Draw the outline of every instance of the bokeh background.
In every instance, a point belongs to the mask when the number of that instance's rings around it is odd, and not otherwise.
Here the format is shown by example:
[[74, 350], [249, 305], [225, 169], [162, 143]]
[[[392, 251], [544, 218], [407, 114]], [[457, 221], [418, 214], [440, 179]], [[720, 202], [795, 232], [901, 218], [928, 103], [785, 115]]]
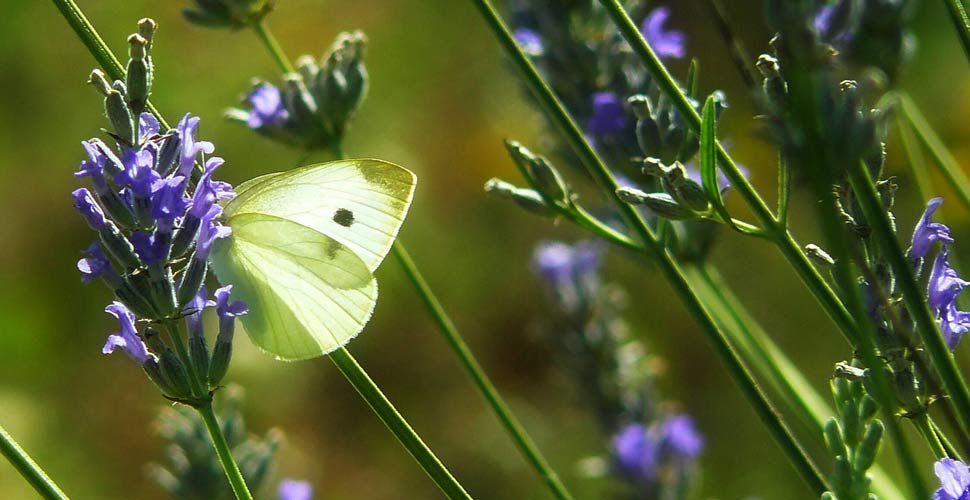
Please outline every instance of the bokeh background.
[[[548, 307], [528, 260], [541, 239], [575, 240], [582, 235], [566, 225], [556, 226], [482, 194], [482, 183], [491, 176], [517, 177], [500, 141], [509, 136], [535, 146], [543, 125], [470, 2], [385, 0], [280, 0], [269, 21], [289, 55], [321, 54], [340, 30], [363, 29], [369, 37], [370, 94], [344, 144], [349, 155], [384, 158], [416, 171], [420, 187], [401, 236], [487, 370], [578, 499], [601, 497], [604, 481], [584, 478], [576, 462], [604, 451], [605, 442], [537, 325]], [[70, 205], [69, 192], [78, 185], [72, 174], [83, 155], [78, 141], [94, 136], [105, 123], [96, 92], [84, 83], [94, 62], [49, 2], [4, 0], [0, 22], [0, 421], [73, 497], [81, 499], [164, 498], [144, 472], [144, 463], [163, 458], [163, 443], [154, 433], [154, 419], [165, 402], [124, 355], [102, 356], [99, 348], [115, 324], [101, 309], [111, 299], [104, 286], [82, 286], [73, 265], [92, 236]], [[378, 272], [382, 293], [373, 321], [349, 348], [462, 483], [478, 498], [545, 499], [545, 492], [462, 371], [392, 258]], [[258, 434], [276, 426], [286, 432], [276, 475], [311, 480], [321, 499], [439, 498], [434, 487], [326, 358], [286, 365], [261, 354], [241, 335], [229, 379], [245, 387], [247, 425]], [[660, 389], [696, 418], [707, 441], [698, 498], [796, 499], [804, 492], [790, 466], [730, 381], [690, 319], [655, 270], [613, 254], [607, 258], [606, 278], [628, 290], [630, 327], [667, 363]], [[276, 67], [252, 33], [203, 30], [180, 19], [181, 1], [88, 0], [78, 2], [119, 55], [138, 18], [151, 16], [161, 24], [155, 43], [156, 79], [153, 101], [171, 121], [188, 110], [202, 117], [201, 133], [229, 163], [219, 173], [234, 183], [265, 172], [292, 168], [300, 155], [222, 119], [222, 110], [238, 101], [253, 75], [276, 79]], [[834, 363], [850, 355], [839, 335], [771, 246], [725, 233], [713, 257], [743, 301], [823, 391]], [[901, 79], [961, 161], [969, 161], [968, 69], [941, 2], [921, 2], [912, 25], [920, 46]], [[774, 192], [773, 152], [757, 137], [752, 108], [701, 0], [672, 2], [671, 26], [687, 32], [689, 53], [700, 60], [702, 90], [725, 89], [732, 105], [720, 128], [733, 140], [735, 156], [751, 169], [755, 186]], [[768, 38], [759, 1], [731, 0], [724, 2], [751, 52], [764, 51]], [[893, 150], [890, 168], [902, 175], [898, 220], [906, 233], [921, 210], [916, 194]], [[35, 495], [6, 463], [0, 463], [0, 499], [27, 499]], [[811, 198], [797, 197], [793, 221], [801, 241], [812, 242]], [[943, 206], [942, 215], [967, 242], [967, 216], [955, 201]], [[684, 75], [684, 63], [674, 63], [675, 73]]]

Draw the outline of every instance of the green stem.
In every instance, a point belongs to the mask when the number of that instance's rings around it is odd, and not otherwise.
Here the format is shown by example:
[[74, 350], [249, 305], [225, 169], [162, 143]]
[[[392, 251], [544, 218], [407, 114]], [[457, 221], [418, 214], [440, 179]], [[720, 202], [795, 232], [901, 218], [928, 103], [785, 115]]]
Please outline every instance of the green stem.
[[253, 29], [271, 54], [279, 67], [284, 73], [295, 73], [296, 71], [272, 32], [266, 24], [264, 19], [252, 25]]
[[210, 400], [204, 404], [195, 408], [202, 418], [212, 440], [217, 454], [237, 500], [252, 500], [252, 496], [235, 461], [228, 443], [218, 422]]
[[[787, 229], [774, 215], [719, 142], [716, 153], [719, 165], [734, 189], [749, 207], [767, 234], [779, 249], [800, 278], [849, 342], [854, 347], [857, 343], [857, 328], [852, 316], [838, 297], [818, 271]], [[672, 103], [694, 133], [700, 134], [701, 118], [688, 99], [617, 0], [600, 0], [626, 40], [640, 57], [662, 92]]]
[[929, 152], [933, 160], [949, 183], [953, 188], [966, 208], [970, 208], [970, 182], [957, 161], [949, 151], [911, 98], [903, 93], [895, 93], [901, 115], [907, 122], [918, 139]]
[[555, 497], [559, 499], [567, 499], [572, 498], [559, 478], [546, 461], [530, 437], [507, 406], [459, 333], [457, 329], [419, 271], [402, 243], [396, 241], [393, 246], [393, 252], [450, 346], [494, 412], [521, 452], [543, 479]]
[[677, 264], [633, 206], [623, 203], [616, 195], [619, 184], [586, 140], [582, 132], [531, 62], [518, 46], [509, 30], [488, 0], [472, 0], [476, 6], [550, 119], [561, 131], [591, 175], [604, 191], [608, 192], [627, 224], [634, 229], [674, 290], [684, 303], [690, 314], [697, 322], [718, 356], [757, 414], [811, 490], [818, 496], [827, 490], [826, 482], [765, 396], [713, 320], [709, 312], [694, 293]]
[[938, 436], [931, 426], [928, 418], [926, 414], [924, 414], [912, 419], [914, 425], [927, 443], [937, 459], [948, 457], [950, 456], [944, 447]]
[[901, 113], [897, 113], [895, 119], [897, 131], [899, 135], [901, 145], [907, 157], [907, 166], [912, 175], [917, 187], [922, 203], [925, 204], [932, 198], [932, 184], [926, 164], [917, 144], [917, 140], [911, 127]]
[[970, 60], [970, 19], [964, 6], [961, 0], [944, 0], [949, 14], [956, 30], [966, 57]]
[[875, 186], [863, 162], [858, 162], [849, 169], [850, 181], [866, 219], [873, 228], [872, 233], [889, 263], [902, 294], [907, 309], [916, 321], [918, 333], [929, 356], [937, 370], [956, 411], [958, 418], [963, 429], [970, 429], [970, 393], [958, 369], [955, 361], [925, 299], [925, 294], [917, 282], [909, 262], [894, 231], [893, 225], [881, 203]]
[[6, 431], [1, 425], [0, 428], [0, 452], [44, 500], [67, 500], [68, 498], [43, 470], [19, 445]]
[[449, 499], [471, 499], [469, 495], [422, 440], [347, 350], [342, 347], [327, 355], [382, 421]]
[[936, 424], [934, 420], [929, 419], [929, 424], [935, 434], [946, 452], [946, 456], [953, 458], [960, 461], [964, 461], [962, 457], [946, 436], [940, 427]]

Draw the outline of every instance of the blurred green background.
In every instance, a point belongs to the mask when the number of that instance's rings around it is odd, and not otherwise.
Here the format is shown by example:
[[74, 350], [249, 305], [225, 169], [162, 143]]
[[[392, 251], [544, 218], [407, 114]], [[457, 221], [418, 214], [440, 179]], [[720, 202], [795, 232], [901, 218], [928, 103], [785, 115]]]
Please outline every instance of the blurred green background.
[[[536, 241], [553, 238], [573, 240], [581, 235], [566, 225], [557, 226], [483, 195], [481, 186], [488, 177], [518, 178], [500, 142], [508, 136], [537, 147], [542, 124], [470, 2], [385, 0], [280, 0], [269, 22], [292, 59], [303, 53], [321, 54], [340, 30], [363, 29], [369, 37], [370, 94], [344, 147], [350, 156], [377, 157], [402, 164], [419, 174], [419, 189], [402, 237], [498, 387], [578, 498], [600, 498], [604, 482], [583, 477], [576, 464], [582, 458], [603, 452], [605, 442], [537, 326], [547, 303], [528, 263]], [[6, 0], [0, 24], [0, 421], [72, 497], [87, 499], [164, 498], [144, 473], [144, 463], [163, 458], [163, 443], [153, 433], [154, 418], [165, 402], [124, 355], [101, 356], [100, 346], [115, 324], [101, 309], [111, 299], [103, 285], [82, 286], [73, 265], [93, 236], [72, 209], [68, 193], [79, 184], [72, 175], [82, 157], [79, 141], [96, 135], [105, 123], [96, 92], [84, 83], [94, 62], [49, 2]], [[370, 326], [348, 347], [467, 489], [478, 498], [547, 498], [541, 483], [519, 456], [448, 349], [392, 258], [378, 272], [382, 295]], [[326, 359], [285, 365], [261, 354], [241, 335], [229, 379], [247, 389], [245, 412], [252, 432], [281, 427], [286, 434], [276, 475], [311, 480], [320, 499], [439, 498], [435, 488]], [[612, 254], [605, 275], [628, 290], [631, 327], [667, 364], [660, 388], [696, 418], [707, 440], [698, 498], [799, 498], [804, 491], [793, 471], [720, 366], [692, 322], [655, 271]], [[235, 183], [265, 172], [292, 168], [300, 155], [222, 119], [222, 110], [237, 102], [252, 76], [277, 79], [275, 66], [252, 33], [204, 30], [180, 19], [181, 2], [92, 0], [78, 2], [119, 55], [138, 18], [149, 16], [159, 21], [154, 54], [156, 77], [153, 101], [171, 121], [188, 111], [202, 116], [201, 133], [229, 163], [220, 174]], [[749, 307], [824, 393], [833, 364], [849, 355], [843, 341], [777, 253], [761, 242], [724, 233], [713, 258]], [[968, 70], [941, 2], [922, 2], [914, 22], [920, 48], [901, 78], [960, 160], [968, 160]], [[721, 129], [733, 141], [735, 156], [752, 170], [754, 183], [766, 193], [774, 192], [773, 152], [758, 136], [751, 106], [701, 0], [674, 2], [671, 26], [687, 32], [689, 52], [701, 59], [701, 89], [725, 88], [732, 102]], [[750, 51], [760, 54], [769, 39], [757, 1], [725, 1]], [[898, 220], [905, 235], [920, 211], [914, 185], [906, 177], [893, 144], [891, 167], [902, 176]], [[0, 499], [33, 498], [33, 493], [8, 465], [0, 462]], [[802, 195], [792, 217], [801, 242], [813, 241], [811, 200]], [[967, 242], [967, 217], [954, 199], [942, 209], [943, 216]], [[928, 474], [931, 457], [917, 444]], [[684, 62], [673, 64], [676, 74], [684, 74]]]

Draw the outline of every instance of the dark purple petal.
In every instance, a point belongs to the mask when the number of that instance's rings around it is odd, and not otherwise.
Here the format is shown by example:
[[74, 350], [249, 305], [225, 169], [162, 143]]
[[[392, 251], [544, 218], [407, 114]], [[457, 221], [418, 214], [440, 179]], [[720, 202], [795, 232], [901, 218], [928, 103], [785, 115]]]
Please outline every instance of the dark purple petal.
[[913, 234], [910, 252], [911, 257], [915, 259], [923, 258], [928, 254], [933, 243], [939, 241], [945, 244], [953, 243], [953, 240], [950, 234], [950, 229], [945, 225], [941, 223], [932, 222], [932, 218], [935, 212], [943, 202], [943, 199], [938, 197], [930, 200], [924, 213], [916, 225]]
[[970, 489], [970, 470], [967, 465], [959, 461], [948, 458], [943, 458], [935, 463], [934, 468], [935, 473], [941, 484], [941, 488], [937, 492], [935, 498], [939, 498], [945, 500], [963, 500]]
[[948, 251], [944, 249], [938, 253], [934, 262], [928, 282], [927, 297], [928, 304], [939, 322], [941, 330], [951, 350], [955, 348], [961, 336], [970, 330], [970, 313], [958, 310], [956, 306], [956, 300], [959, 295], [970, 283], [959, 277], [948, 261]]
[[103, 193], [108, 189], [104, 174], [104, 169], [106, 158], [103, 152], [97, 146], [93, 139], [92, 141], [82, 141], [82, 146], [88, 154], [89, 160], [82, 161], [78, 171], [74, 173], [77, 178], [86, 177], [90, 178], [96, 192]]
[[97, 203], [89, 190], [85, 188], [79, 188], [71, 193], [74, 199], [74, 206], [85, 219], [89, 226], [96, 231], [102, 231], [107, 225], [107, 220], [101, 208]]
[[277, 124], [286, 120], [289, 116], [287, 111], [284, 106], [280, 91], [276, 86], [266, 82], [261, 82], [254, 87], [247, 96], [246, 100], [251, 107], [247, 124], [251, 129], [258, 129], [263, 127]]
[[232, 318], [244, 315], [248, 313], [248, 305], [243, 301], [235, 301], [230, 303], [230, 297], [233, 286], [227, 285], [216, 290], [214, 294], [217, 300], [213, 303], [210, 301], [209, 306], [214, 305], [217, 310], [217, 314], [222, 318]]
[[702, 451], [704, 443], [702, 438], [695, 428], [693, 420], [689, 416], [683, 415], [677, 415], [666, 418], [663, 423], [662, 428], [662, 442], [665, 450], [670, 452], [676, 457], [682, 459], [693, 459]]
[[644, 20], [641, 26], [641, 32], [654, 51], [660, 59], [667, 58], [683, 58], [686, 53], [685, 47], [686, 39], [684, 33], [674, 30], [668, 31], [664, 31], [664, 25], [670, 14], [669, 8], [665, 7], [658, 7], [651, 11]]
[[141, 231], [137, 231], [132, 233], [129, 239], [134, 247], [136, 253], [145, 264], [151, 265], [159, 263], [168, 258], [169, 248], [169, 243], [167, 238], [160, 238], [153, 234], [149, 234]]
[[116, 184], [129, 188], [136, 197], [149, 197], [152, 192], [152, 186], [154, 182], [160, 179], [160, 175], [154, 170], [155, 158], [153, 148], [146, 147], [139, 150], [130, 150], [123, 155], [121, 159], [125, 170], [114, 177]]
[[149, 358], [149, 354], [145, 345], [138, 336], [135, 324], [135, 317], [125, 305], [116, 301], [106, 307], [104, 311], [113, 316], [119, 321], [120, 331], [114, 334], [110, 335], [102, 350], [102, 354], [109, 354], [119, 347], [123, 349], [131, 358], [140, 364], [145, 363]]
[[190, 114], [186, 114], [179, 123], [176, 129], [181, 142], [181, 155], [177, 172], [180, 175], [188, 177], [199, 153], [211, 154], [214, 150], [213, 144], [206, 141], [196, 141], [195, 136], [200, 119], [199, 117], [194, 117]]
[[311, 486], [308, 482], [289, 479], [285, 479], [280, 482], [278, 490], [278, 500], [311, 500], [313, 495], [313, 491]]
[[183, 215], [190, 204], [190, 199], [184, 196], [187, 184], [187, 178], [180, 176], [175, 176], [158, 180], [153, 183], [152, 188], [151, 202], [152, 206], [152, 216], [157, 219], [173, 219]]
[[609, 135], [614, 135], [623, 131], [627, 125], [627, 117], [621, 99], [615, 94], [611, 92], [600, 92], [594, 94], [592, 100], [592, 113], [588, 121], [587, 126], [588, 131], [593, 134], [602, 136]]
[[612, 439], [612, 454], [620, 470], [628, 474], [633, 474], [645, 478], [650, 478], [655, 476], [658, 456], [658, 445], [650, 436], [646, 428], [640, 424], [631, 424], [621, 429]]
[[544, 44], [542, 39], [539, 34], [532, 30], [527, 28], [520, 28], [515, 31], [513, 35], [516, 41], [523, 51], [529, 55], [534, 56], [541, 55], [544, 51]]
[[213, 305], [208, 298], [208, 293], [206, 285], [202, 285], [192, 300], [187, 303], [183, 308], [182, 313], [185, 317], [188, 326], [188, 330], [191, 335], [202, 335], [202, 315], [205, 308]]

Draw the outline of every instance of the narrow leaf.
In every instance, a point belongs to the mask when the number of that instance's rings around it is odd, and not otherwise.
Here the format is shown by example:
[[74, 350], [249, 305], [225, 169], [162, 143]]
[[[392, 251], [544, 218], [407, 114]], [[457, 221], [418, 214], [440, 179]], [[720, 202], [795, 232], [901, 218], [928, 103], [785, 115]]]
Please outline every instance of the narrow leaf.
[[723, 203], [717, 177], [716, 152], [717, 145], [716, 134], [715, 100], [713, 95], [708, 97], [704, 105], [700, 138], [700, 169], [703, 187], [709, 198], [714, 209], [725, 223], [737, 230]]

